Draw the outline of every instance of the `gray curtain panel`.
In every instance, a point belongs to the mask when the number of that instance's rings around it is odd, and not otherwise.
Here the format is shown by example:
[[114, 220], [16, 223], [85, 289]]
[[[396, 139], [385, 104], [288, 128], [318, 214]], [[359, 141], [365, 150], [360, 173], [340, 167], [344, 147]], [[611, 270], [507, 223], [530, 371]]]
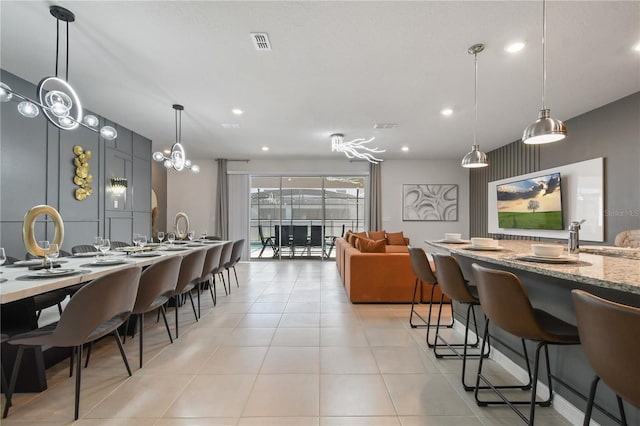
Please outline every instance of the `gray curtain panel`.
[[218, 186], [217, 191], [216, 209], [215, 228], [215, 235], [219, 236], [222, 240], [227, 240], [229, 235], [229, 224], [228, 220], [229, 214], [228, 179], [227, 169], [228, 167], [228, 160], [224, 159], [217, 159], [218, 167], [218, 173], [217, 182]]
[[370, 186], [369, 209], [369, 230], [382, 230], [382, 217], [381, 182], [381, 165], [370, 163]]

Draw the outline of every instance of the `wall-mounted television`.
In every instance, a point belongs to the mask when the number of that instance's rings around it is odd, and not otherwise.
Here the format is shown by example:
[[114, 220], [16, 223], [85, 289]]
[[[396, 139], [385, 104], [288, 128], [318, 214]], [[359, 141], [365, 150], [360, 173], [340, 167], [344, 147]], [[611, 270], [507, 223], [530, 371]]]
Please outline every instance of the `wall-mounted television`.
[[498, 224], [499, 228], [531, 229], [560, 230], [564, 229], [563, 222], [560, 173], [553, 173], [545, 175], [497, 185], [497, 200]]

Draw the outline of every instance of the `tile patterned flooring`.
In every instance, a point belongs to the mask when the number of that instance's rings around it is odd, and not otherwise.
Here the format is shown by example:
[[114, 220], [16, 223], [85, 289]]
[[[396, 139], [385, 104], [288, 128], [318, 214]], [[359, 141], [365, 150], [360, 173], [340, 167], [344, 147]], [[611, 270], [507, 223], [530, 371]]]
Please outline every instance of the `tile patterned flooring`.
[[[411, 329], [408, 323], [409, 305], [353, 305], [348, 300], [334, 262], [303, 261], [242, 263], [237, 266], [241, 287], [232, 286], [232, 293], [227, 297], [218, 287], [218, 305], [213, 307], [208, 291], [202, 294], [202, 318], [196, 323], [188, 303], [180, 308], [180, 338], [170, 345], [163, 326], [152, 314], [146, 319], [144, 368], [138, 369], [138, 338], [127, 339], [125, 347], [134, 376], [128, 377], [112, 338], [105, 339], [94, 346], [90, 364], [83, 372], [79, 425], [290, 425], [303, 426], [366, 425], [370, 426], [405, 425], [469, 426], [474, 425], [515, 425], [523, 423], [506, 407], [478, 408], [471, 393], [464, 391], [460, 384], [460, 360], [436, 359], [424, 343], [425, 329]], [[68, 364], [63, 362], [47, 370], [48, 390], [38, 394], [17, 394], [7, 419], [2, 420], [2, 425], [60, 425], [73, 423], [74, 380], [68, 377]], [[536, 411], [536, 420], [543, 425], [569, 425], [567, 421], [551, 408], [541, 408]], [[494, 376], [509, 376], [498, 365], [492, 365]], [[172, 307], [167, 315], [173, 328]]]

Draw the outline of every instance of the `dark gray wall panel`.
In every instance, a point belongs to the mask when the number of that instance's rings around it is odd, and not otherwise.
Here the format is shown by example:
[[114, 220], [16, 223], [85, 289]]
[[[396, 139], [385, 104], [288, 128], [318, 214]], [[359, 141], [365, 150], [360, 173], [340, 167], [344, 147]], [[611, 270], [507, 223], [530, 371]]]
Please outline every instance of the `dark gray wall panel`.
[[64, 221], [65, 229], [65, 237], [62, 248], [70, 252], [73, 246], [84, 244], [92, 244], [94, 237], [103, 235], [100, 229], [99, 221], [96, 220], [92, 221]]
[[151, 160], [151, 140], [144, 137], [134, 132], [132, 135], [132, 153], [134, 157], [138, 157], [147, 160]]
[[167, 205], [167, 170], [161, 163], [152, 161], [151, 170], [152, 168], [152, 187], [156, 194], [158, 211], [156, 222], [155, 231], [167, 229], [166, 217]]
[[133, 157], [133, 189], [132, 193], [133, 203], [133, 210], [137, 212], [151, 212], [151, 159], [142, 159], [138, 157]]
[[133, 221], [131, 216], [128, 212], [126, 215], [124, 214], [116, 216], [111, 216], [106, 218], [106, 233], [112, 241], [122, 241], [130, 243], [132, 241], [133, 227]]
[[110, 142], [112, 148], [125, 153], [130, 154], [132, 153], [132, 131], [123, 127], [113, 124], [109, 123], [108, 120], [106, 122], [116, 128], [118, 135], [117, 139]]
[[151, 234], [151, 212], [133, 212], [133, 232], [146, 235], [149, 237]]
[[[0, 215], [3, 221], [8, 221], [22, 220], [27, 210], [36, 205], [46, 204], [47, 172], [47, 160], [48, 156], [46, 135], [47, 129], [47, 121], [41, 114], [33, 119], [22, 117], [17, 111], [15, 102], [0, 103], [0, 112], [2, 121], [0, 138], [0, 166], [1, 170], [0, 189], [2, 196]], [[1, 76], [2, 80], [15, 90], [25, 94], [34, 95], [36, 87], [2, 70]]]

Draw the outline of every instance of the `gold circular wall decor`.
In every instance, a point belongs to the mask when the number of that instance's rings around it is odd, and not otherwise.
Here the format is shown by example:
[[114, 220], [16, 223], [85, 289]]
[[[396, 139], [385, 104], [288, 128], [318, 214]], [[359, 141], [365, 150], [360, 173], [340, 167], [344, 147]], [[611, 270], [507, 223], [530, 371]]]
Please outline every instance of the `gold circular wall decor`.
[[54, 208], [48, 205], [37, 205], [28, 210], [24, 217], [23, 226], [23, 241], [27, 252], [35, 256], [44, 257], [44, 250], [38, 244], [35, 237], [35, 231], [34, 229], [36, 220], [39, 215], [44, 214], [49, 215], [53, 220], [55, 229], [53, 243], [61, 247], [64, 237], [64, 224], [58, 211]]
[[76, 170], [73, 179], [74, 184], [80, 186], [75, 191], [75, 198], [80, 201], [85, 199], [92, 194], [92, 188], [90, 184], [93, 180], [93, 176], [89, 173], [90, 167], [88, 162], [92, 155], [90, 150], [84, 150], [80, 145], [75, 145], [72, 150], [77, 157], [73, 160]]
[[[186, 239], [189, 229], [189, 220], [187, 215], [183, 212], [178, 212], [175, 217], [175, 222], [174, 227], [177, 238], [182, 239]], [[181, 222], [184, 222], [185, 226], [184, 230], [181, 230], [180, 227]], [[183, 218], [183, 221], [179, 220]]]

